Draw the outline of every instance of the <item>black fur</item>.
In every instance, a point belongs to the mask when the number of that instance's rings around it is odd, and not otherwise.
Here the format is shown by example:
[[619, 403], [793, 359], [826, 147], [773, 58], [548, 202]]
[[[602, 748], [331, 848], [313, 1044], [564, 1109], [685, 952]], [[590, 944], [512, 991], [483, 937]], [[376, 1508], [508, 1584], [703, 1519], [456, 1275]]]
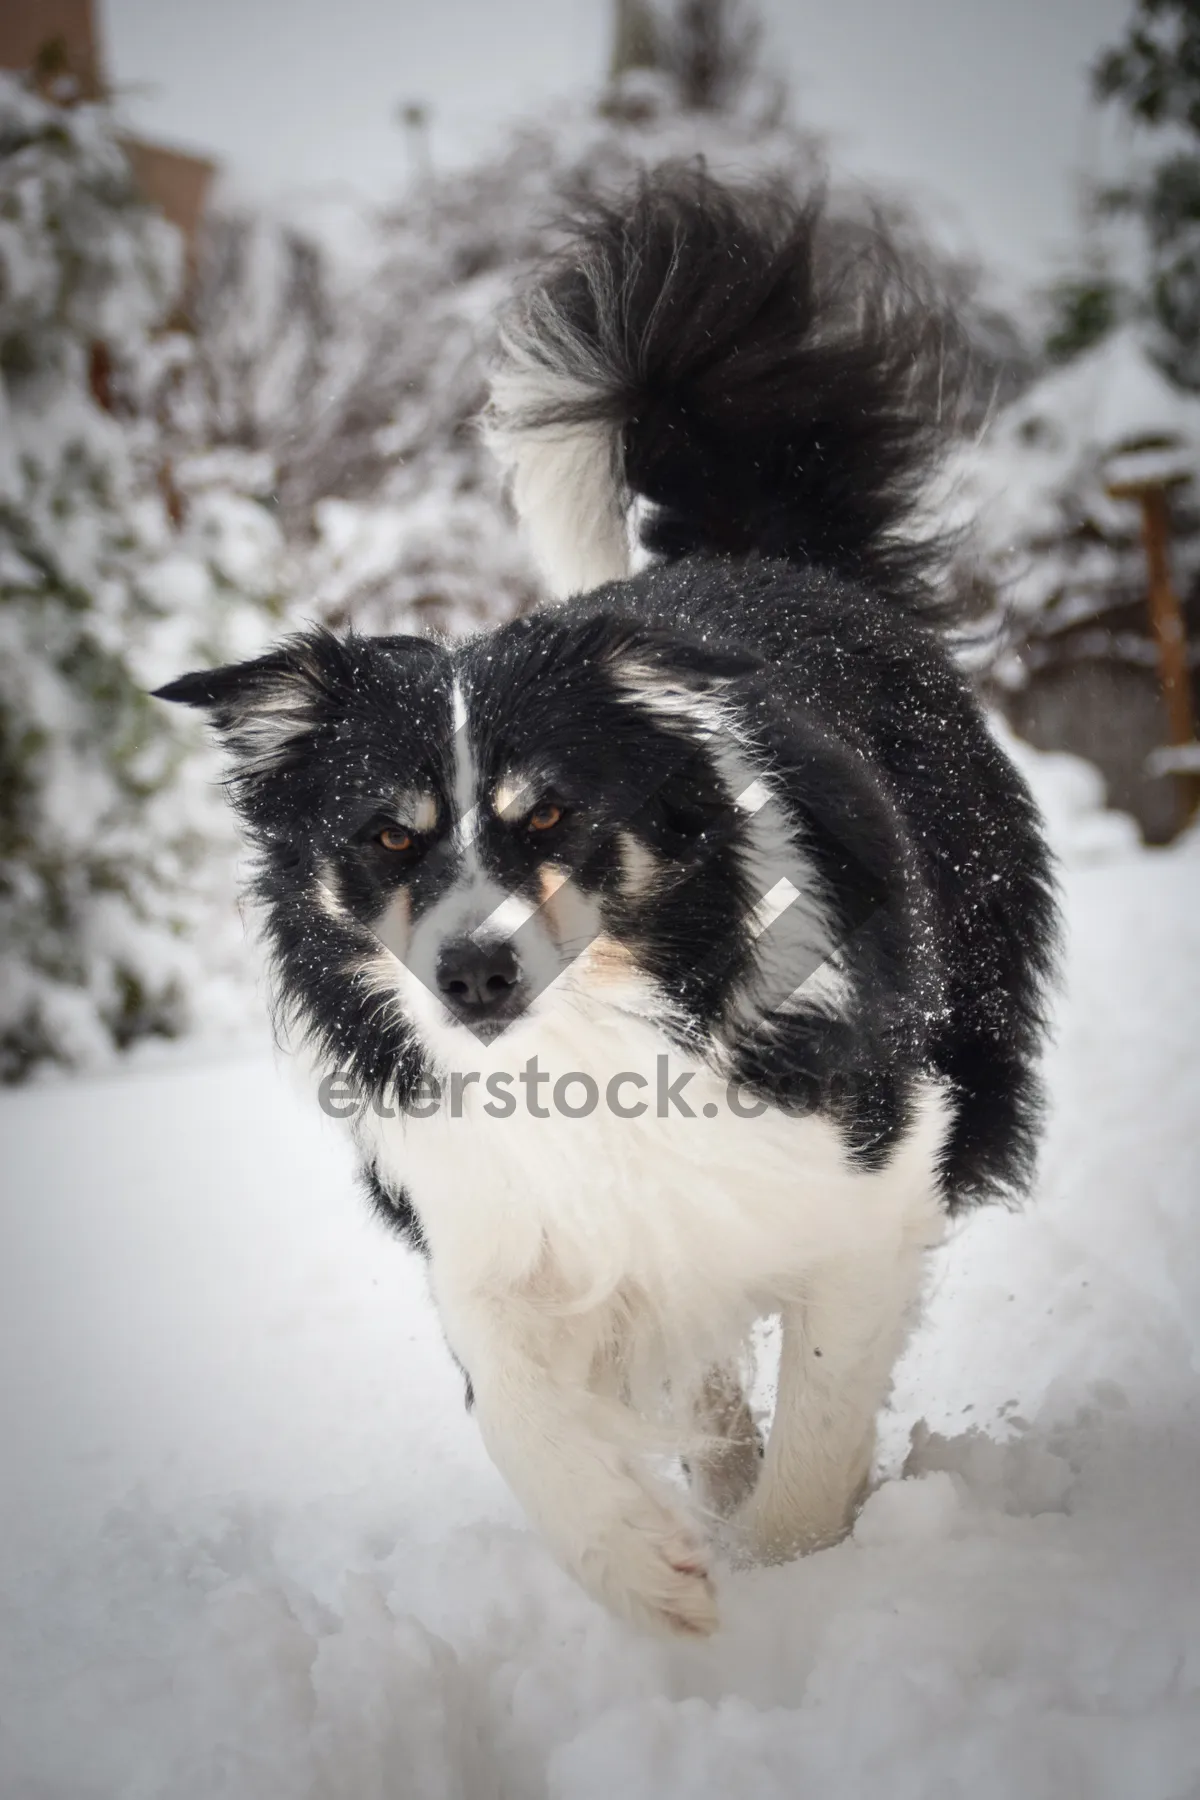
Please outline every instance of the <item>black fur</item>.
[[[360, 1179], [372, 1211], [385, 1227], [423, 1255], [429, 1254], [419, 1219], [406, 1192], [402, 1189], [394, 1192], [384, 1186], [375, 1167], [367, 1164], [360, 1171]], [[474, 1392], [469, 1373], [458, 1363], [464, 1382], [464, 1405], [469, 1412], [474, 1407]]]
[[524, 417], [528, 426], [608, 421], [620, 427], [623, 474], [629, 491], [653, 504], [642, 540], [655, 553], [777, 557], [849, 576], [889, 602], [941, 621], [947, 608], [925, 580], [942, 547], [935, 537], [913, 531], [911, 513], [953, 402], [942, 383], [950, 321], [920, 289], [919, 270], [893, 250], [881, 229], [853, 239], [827, 230], [820, 198], [801, 203], [781, 184], [739, 189], [715, 183], [700, 164], [655, 170], [622, 200], [587, 199], [568, 225], [568, 247], [515, 308], [508, 330], [545, 368], [573, 376], [572, 390], [559, 401], [536, 405]]
[[[977, 705], [939, 638], [903, 606], [888, 606], [837, 576], [780, 563], [689, 559], [571, 602], [569, 613], [581, 623], [596, 609], [660, 627], [686, 610], [687, 629], [710, 648], [756, 652], [760, 668], [723, 684], [722, 699], [752, 733], [762, 765], [783, 789], [835, 905], [856, 996], [845, 1018], [793, 1014], [742, 1044], [737, 1065], [751, 1087], [785, 1106], [820, 1107], [838, 1115], [862, 1161], [878, 1165], [907, 1121], [912, 1075], [925, 1067], [947, 1077], [958, 1097], [944, 1178], [951, 1205], [1025, 1188], [1031, 1176], [1040, 1116], [1036, 1066], [1056, 939], [1052, 875], [1033, 802], [981, 718]], [[718, 983], [702, 1025], [712, 1024], [723, 996]]]
[[388, 1229], [423, 1254], [427, 1254], [427, 1248], [419, 1220], [407, 1194], [402, 1188], [394, 1192], [383, 1184], [375, 1165], [366, 1165], [360, 1171], [360, 1179], [372, 1212]]
[[[537, 856], [550, 851], [677, 1010], [669, 1029], [692, 1048], [721, 1044], [747, 1087], [788, 1110], [828, 1112], [863, 1165], [880, 1168], [909, 1121], [919, 1076], [940, 1075], [955, 1097], [943, 1175], [947, 1206], [1020, 1191], [1030, 1179], [1040, 1110], [1035, 1070], [1056, 937], [1052, 874], [1030, 795], [990, 735], [946, 644], [928, 574], [935, 548], [906, 527], [932, 448], [928, 328], [887, 257], [836, 268], [823, 252], [819, 211], [768, 193], [726, 191], [692, 170], [650, 178], [628, 204], [593, 207], [576, 221], [564, 256], [523, 302], [512, 332], [549, 373], [571, 378], [570, 397], [515, 422], [528, 427], [607, 421], [620, 427], [620, 479], [653, 506], [645, 537], [661, 564], [453, 647], [412, 639], [303, 634], [252, 665], [185, 677], [161, 695], [209, 708], [234, 751], [232, 794], [260, 851], [257, 879], [285, 1006], [364, 1092], [406, 1102], [428, 1069], [421, 1040], [360, 972], [364, 932], [400, 888], [418, 913], [452, 875], [453, 682], [465, 692], [472, 753], [483, 788], [516, 759], [563, 810], [550, 844], [494, 817], [484, 823], [479, 854], [507, 891], [536, 892]], [[756, 966], [745, 832], [711, 744], [627, 694], [632, 668], [718, 698], [757, 768], [776, 785], [835, 921], [848, 992], [838, 1009], [770, 1012], [731, 1028], [731, 1006]], [[391, 793], [416, 779], [443, 798], [442, 822], [401, 862], [380, 855], [375, 839]], [[650, 895], [634, 900], [620, 883], [619, 832], [633, 833], [670, 873]], [[263, 716], [284, 722], [267, 754], [255, 732]], [[394, 1225], [404, 1204], [383, 1195], [381, 1209]], [[321, 881], [335, 886], [334, 911], [319, 904]]]
[[509, 333], [537, 365], [572, 377], [567, 396], [508, 423], [524, 428], [607, 422], [620, 427], [620, 470], [628, 493], [651, 503], [642, 543], [674, 566], [570, 603], [580, 625], [599, 610], [726, 652], [755, 655], [764, 673], [736, 680], [726, 694], [785, 784], [854, 941], [859, 1005], [854, 1023], [799, 1022], [742, 1051], [743, 1067], [781, 1100], [839, 1107], [864, 1158], [880, 1157], [906, 1118], [901, 1097], [913, 1066], [928, 1065], [952, 1081], [960, 1099], [945, 1171], [951, 1203], [1028, 1184], [1040, 1116], [1034, 1065], [1058, 937], [1051, 865], [1026, 788], [991, 737], [941, 635], [952, 621], [931, 580], [942, 549], [938, 538], [914, 530], [911, 513], [939, 451], [954, 398], [941, 392], [946, 314], [930, 306], [881, 233], [838, 256], [816, 200], [801, 204], [782, 187], [726, 188], [695, 166], [657, 170], [621, 202], [588, 201], [570, 224], [567, 249], [518, 304]]
[[[381, 887], [378, 859], [363, 851], [363, 838], [385, 806], [383, 789], [445, 749], [449, 693], [446, 653], [424, 639], [410, 638], [368, 639], [316, 630], [294, 636], [254, 662], [190, 674], [158, 690], [158, 697], [203, 707], [210, 713], [232, 752], [228, 789], [258, 854], [250, 891], [263, 906], [281, 1021], [308, 1038], [323, 1061], [343, 1072], [359, 1093], [380, 1104], [405, 1104], [424, 1074], [424, 1061], [410, 1033], [358, 974], [346, 972], [363, 947], [357, 933], [313, 904], [320, 866], [328, 859], [348, 882], [363, 920], [370, 916]], [[248, 749], [247, 725], [283, 696], [296, 706], [296, 731], [264, 765]]]

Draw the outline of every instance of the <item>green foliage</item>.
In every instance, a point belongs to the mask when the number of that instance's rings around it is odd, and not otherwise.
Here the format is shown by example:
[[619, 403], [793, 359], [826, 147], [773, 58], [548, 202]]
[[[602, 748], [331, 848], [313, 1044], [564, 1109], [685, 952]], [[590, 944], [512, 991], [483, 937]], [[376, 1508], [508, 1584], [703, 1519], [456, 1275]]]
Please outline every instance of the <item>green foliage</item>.
[[1167, 373], [1183, 386], [1200, 391], [1200, 0], [1140, 0], [1124, 41], [1101, 55], [1093, 70], [1093, 87], [1098, 99], [1122, 105], [1136, 124], [1154, 133], [1166, 133], [1170, 148], [1137, 180], [1099, 195], [1100, 211], [1134, 218], [1140, 224], [1149, 262], [1143, 305], [1159, 336], [1159, 359]]
[[1177, 123], [1200, 137], [1200, 0], [1138, 0], [1135, 16], [1122, 43], [1103, 52], [1093, 67], [1093, 88], [1099, 100], [1120, 100], [1137, 122], [1155, 128]]
[[1066, 363], [1091, 348], [1109, 334], [1121, 320], [1128, 298], [1120, 285], [1102, 273], [1067, 278], [1055, 284], [1048, 294], [1052, 323], [1045, 341], [1046, 354], [1052, 363]]

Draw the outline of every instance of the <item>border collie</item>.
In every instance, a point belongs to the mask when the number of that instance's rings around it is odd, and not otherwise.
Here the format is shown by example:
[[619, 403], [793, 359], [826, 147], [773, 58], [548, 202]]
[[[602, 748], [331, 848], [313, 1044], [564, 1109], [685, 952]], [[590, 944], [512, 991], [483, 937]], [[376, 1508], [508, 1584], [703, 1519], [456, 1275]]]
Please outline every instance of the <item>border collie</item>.
[[[708, 1545], [715, 1530], [745, 1557], [775, 1561], [835, 1541], [850, 1525], [871, 1471], [875, 1418], [919, 1294], [924, 1257], [955, 1211], [1028, 1185], [1040, 1111], [1035, 1069], [1056, 931], [1051, 869], [1031, 797], [990, 734], [952, 656], [916, 511], [934, 448], [928, 399], [937, 336], [884, 245], [843, 254], [820, 209], [772, 187], [726, 188], [695, 168], [664, 167], [616, 203], [588, 202], [506, 320], [486, 425], [557, 600], [464, 642], [305, 631], [252, 662], [182, 676], [160, 695], [208, 710], [230, 754], [230, 793], [249, 833], [281, 1010], [312, 1046], [352, 1126], [373, 1203], [427, 1257], [431, 1288], [490, 1455], [557, 1554], [589, 1591], [628, 1619], [698, 1635], [717, 1624]], [[780, 1317], [778, 1402], [763, 1446], [741, 1383], [754, 1322]]]

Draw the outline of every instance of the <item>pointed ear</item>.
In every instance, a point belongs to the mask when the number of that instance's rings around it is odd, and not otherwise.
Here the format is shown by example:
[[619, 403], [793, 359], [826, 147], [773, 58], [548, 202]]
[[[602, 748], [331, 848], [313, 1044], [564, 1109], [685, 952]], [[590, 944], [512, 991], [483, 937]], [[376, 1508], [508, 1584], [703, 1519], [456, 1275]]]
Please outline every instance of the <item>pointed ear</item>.
[[723, 703], [724, 691], [734, 680], [762, 669], [762, 659], [752, 653], [721, 647], [676, 635], [670, 631], [620, 623], [606, 647], [610, 674], [623, 701], [642, 709], [675, 729], [682, 728], [705, 739], [728, 730], [728, 720]]
[[322, 700], [328, 701], [334, 669], [325, 665], [341, 658], [341, 645], [329, 633], [317, 632], [291, 638], [255, 660], [186, 674], [154, 691], [155, 698], [204, 709], [235, 758], [238, 777], [263, 773], [278, 764], [297, 740], [315, 727], [322, 714]]
[[624, 660], [667, 678], [673, 676], [687, 680], [699, 690], [716, 688], [731, 680], [761, 670], [764, 660], [755, 653], [741, 649], [725, 648], [676, 637], [668, 631], [646, 630], [639, 633]]
[[623, 686], [636, 681], [681, 683], [698, 693], [717, 689], [725, 683], [763, 668], [763, 659], [755, 653], [738, 648], [717, 646], [665, 629], [624, 619], [602, 616], [590, 623], [588, 651], [608, 666]]
[[275, 682], [286, 680], [286, 667], [280, 652], [273, 652], [255, 660], [187, 673], [153, 691], [151, 697], [207, 710], [215, 714], [227, 714], [232, 718], [253, 704], [255, 699], [265, 694]]
[[734, 680], [762, 670], [763, 659], [751, 652], [699, 642], [669, 631], [618, 622], [604, 649], [612, 677], [626, 700], [641, 704], [660, 716], [689, 717], [707, 729], [715, 728], [723, 690]]

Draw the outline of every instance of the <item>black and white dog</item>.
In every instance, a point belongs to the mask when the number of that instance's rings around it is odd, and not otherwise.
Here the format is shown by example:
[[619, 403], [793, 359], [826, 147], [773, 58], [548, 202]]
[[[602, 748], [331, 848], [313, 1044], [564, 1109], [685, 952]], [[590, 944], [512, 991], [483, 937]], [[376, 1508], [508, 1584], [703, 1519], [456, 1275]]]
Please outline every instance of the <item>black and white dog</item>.
[[[559, 602], [463, 642], [303, 633], [252, 663], [183, 676], [161, 695], [209, 710], [231, 753], [231, 793], [250, 834], [281, 1006], [358, 1103], [353, 1127], [374, 1202], [428, 1257], [432, 1290], [491, 1455], [559, 1555], [591, 1592], [636, 1621], [699, 1634], [716, 1625], [704, 1526], [720, 1516], [747, 1554], [773, 1560], [831, 1542], [846, 1530], [870, 1472], [875, 1416], [920, 1289], [923, 1256], [955, 1209], [1020, 1190], [1029, 1175], [1039, 1113], [1035, 1069], [1056, 926], [1051, 876], [1031, 798], [992, 738], [947, 649], [912, 511], [928, 466], [929, 325], [884, 253], [840, 257], [818, 208], [669, 167], [617, 205], [592, 204], [508, 320], [488, 424]], [[778, 1403], [763, 1451], [740, 1384], [739, 1362], [756, 1319], [782, 1317]], [[671, 1453], [691, 1471], [691, 1503], [658, 1470]]]

